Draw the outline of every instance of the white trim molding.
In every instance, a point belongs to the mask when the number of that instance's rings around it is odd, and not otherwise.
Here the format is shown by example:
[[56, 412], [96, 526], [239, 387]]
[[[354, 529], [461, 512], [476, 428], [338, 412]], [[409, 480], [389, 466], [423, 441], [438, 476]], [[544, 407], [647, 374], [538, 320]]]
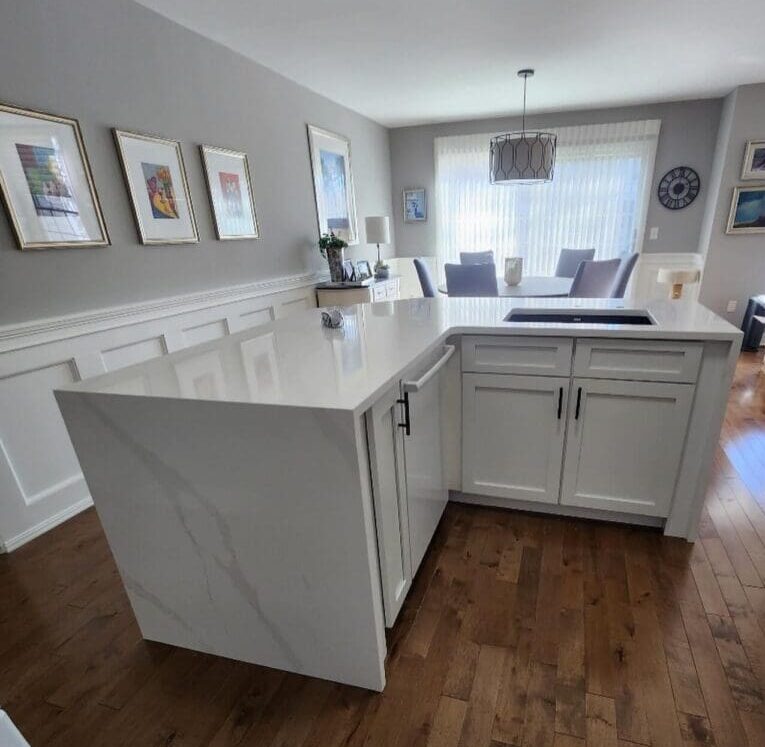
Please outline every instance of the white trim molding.
[[314, 284], [326, 278], [322, 275], [308, 273], [59, 317], [0, 327], [0, 455], [0, 552], [11, 551], [93, 504], [53, 395], [53, 388], [255, 326], [316, 305]]

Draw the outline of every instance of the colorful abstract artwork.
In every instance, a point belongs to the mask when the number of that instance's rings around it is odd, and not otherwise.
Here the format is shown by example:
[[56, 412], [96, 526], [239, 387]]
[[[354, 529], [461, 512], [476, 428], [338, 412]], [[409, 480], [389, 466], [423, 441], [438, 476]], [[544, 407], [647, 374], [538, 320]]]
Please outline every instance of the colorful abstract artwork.
[[175, 200], [175, 195], [169, 166], [142, 162], [141, 165], [151, 206], [152, 216], [157, 219], [180, 219]]
[[236, 219], [242, 218], [244, 214], [244, 209], [242, 197], [242, 191], [238, 174], [224, 172], [220, 171], [219, 177], [223, 207], [226, 214], [229, 218]]
[[320, 150], [320, 157], [323, 197], [327, 226], [329, 230], [337, 234], [342, 231], [347, 231], [349, 227], [348, 202], [345, 174], [346, 166], [344, 156], [335, 152]]
[[55, 148], [17, 143], [16, 148], [35, 208], [37, 216], [55, 216], [78, 215], [78, 210], [60, 158]]

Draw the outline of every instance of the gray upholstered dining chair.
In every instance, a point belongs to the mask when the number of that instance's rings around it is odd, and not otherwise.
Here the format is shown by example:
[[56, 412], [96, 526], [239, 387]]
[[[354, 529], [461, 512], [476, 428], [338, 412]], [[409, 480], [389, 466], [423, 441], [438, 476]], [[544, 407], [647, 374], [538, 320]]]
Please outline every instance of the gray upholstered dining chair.
[[610, 298], [621, 260], [617, 259], [598, 261], [582, 261], [579, 266], [572, 282], [569, 297], [578, 298]]
[[630, 278], [639, 256], [637, 253], [632, 253], [626, 252], [619, 257], [620, 263], [616, 275], [611, 293], [611, 298], [623, 298]]
[[576, 274], [578, 267], [582, 261], [594, 260], [595, 248], [579, 250], [571, 249], [561, 249], [555, 272], [555, 277], [566, 277], [573, 278]]
[[436, 288], [430, 271], [426, 263], [421, 258], [415, 258], [413, 261], [424, 297], [435, 297], [436, 293]]
[[460, 264], [464, 265], [485, 264], [494, 264], [495, 262], [493, 251], [479, 251], [475, 252], [460, 252]]
[[498, 296], [496, 269], [495, 263], [489, 264], [475, 264], [471, 265], [451, 264], [445, 264], [445, 271], [447, 291], [449, 296], [458, 297]]

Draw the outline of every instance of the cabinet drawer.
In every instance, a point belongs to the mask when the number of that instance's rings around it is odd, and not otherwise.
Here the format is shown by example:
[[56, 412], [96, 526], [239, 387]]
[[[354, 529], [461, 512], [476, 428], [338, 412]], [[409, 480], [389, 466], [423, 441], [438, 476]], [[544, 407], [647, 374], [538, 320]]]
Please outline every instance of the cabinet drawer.
[[570, 376], [573, 340], [564, 338], [490, 336], [464, 336], [462, 343], [462, 370], [466, 372], [546, 375], [551, 376]]
[[573, 375], [578, 377], [687, 383], [692, 383], [696, 381], [700, 364], [703, 344], [694, 342], [648, 341], [601, 339], [585, 339], [577, 341], [575, 354]]

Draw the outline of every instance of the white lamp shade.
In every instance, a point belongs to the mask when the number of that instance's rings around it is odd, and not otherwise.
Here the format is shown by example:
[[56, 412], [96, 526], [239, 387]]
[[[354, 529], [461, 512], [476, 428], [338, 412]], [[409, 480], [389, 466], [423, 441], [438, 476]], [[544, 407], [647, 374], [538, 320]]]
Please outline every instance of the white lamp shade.
[[657, 275], [657, 282], [664, 284], [692, 284], [698, 282], [701, 272], [697, 269], [660, 268]]
[[388, 216], [373, 216], [365, 218], [366, 230], [366, 237], [367, 243], [376, 244], [390, 244], [390, 221]]

